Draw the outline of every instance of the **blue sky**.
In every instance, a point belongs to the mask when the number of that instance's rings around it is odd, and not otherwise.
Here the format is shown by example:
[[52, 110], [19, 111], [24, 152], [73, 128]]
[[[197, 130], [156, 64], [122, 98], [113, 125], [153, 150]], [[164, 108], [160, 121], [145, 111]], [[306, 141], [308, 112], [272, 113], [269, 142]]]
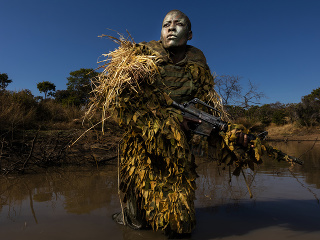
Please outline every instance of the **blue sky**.
[[101, 39], [97, 35], [106, 34], [117, 35], [109, 29], [124, 33], [128, 30], [136, 42], [155, 40], [160, 38], [161, 23], [166, 13], [173, 9], [178, 9], [186, 13], [192, 21], [193, 39], [188, 43], [202, 50], [212, 71], [219, 75], [241, 75], [244, 86], [249, 79], [267, 96], [261, 103], [296, 103], [301, 101], [301, 97], [320, 87], [320, 0], [196, 0], [147, 1], [69, 0], [0, 0], [0, 72], [8, 74], [13, 81], [6, 89], [17, 91], [29, 88], [35, 96], [41, 95], [36, 88], [37, 83], [43, 81], [53, 82], [59, 90], [66, 89], [67, 78], [70, 72], [83, 68], [96, 68], [98, 57], [115, 49], [118, 45], [107, 39]]

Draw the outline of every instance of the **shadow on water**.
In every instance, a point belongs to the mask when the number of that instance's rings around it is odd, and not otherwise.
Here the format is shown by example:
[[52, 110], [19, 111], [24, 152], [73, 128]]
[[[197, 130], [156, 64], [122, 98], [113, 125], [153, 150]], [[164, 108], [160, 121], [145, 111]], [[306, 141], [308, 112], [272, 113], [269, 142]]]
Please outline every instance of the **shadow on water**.
[[[195, 200], [197, 227], [189, 239], [271, 239], [302, 239], [306, 240], [319, 239], [320, 233], [320, 207], [319, 203], [320, 191], [320, 147], [318, 146], [303, 156], [304, 166], [291, 167], [286, 163], [265, 162], [254, 171], [245, 171], [253, 196], [250, 200], [246, 185], [242, 177], [229, 177], [228, 169], [223, 170], [213, 162], [199, 162], [197, 171], [200, 176], [197, 180], [196, 201]], [[117, 190], [117, 165], [113, 164], [96, 169], [71, 168], [53, 169], [43, 174], [34, 174], [19, 176], [0, 177], [0, 227], [1, 239], [69, 239], [123, 239], [127, 240], [148, 239], [167, 239], [163, 234], [149, 230], [143, 231], [135, 231], [127, 227], [121, 226], [112, 221], [111, 215], [121, 210]], [[278, 148], [295, 156], [299, 156], [311, 146], [296, 143], [282, 144], [276, 143]]]
[[193, 236], [197, 239], [209, 239], [224, 238], [234, 236], [245, 236], [249, 239], [252, 239], [247, 235], [250, 233], [265, 229], [270, 229], [268, 234], [273, 234], [270, 232], [274, 227], [290, 231], [292, 235], [304, 233], [317, 232], [318, 236], [320, 236], [320, 207], [315, 200], [284, 200], [270, 201], [248, 201], [233, 205], [230, 204], [204, 208], [197, 208], [197, 228], [195, 231]]

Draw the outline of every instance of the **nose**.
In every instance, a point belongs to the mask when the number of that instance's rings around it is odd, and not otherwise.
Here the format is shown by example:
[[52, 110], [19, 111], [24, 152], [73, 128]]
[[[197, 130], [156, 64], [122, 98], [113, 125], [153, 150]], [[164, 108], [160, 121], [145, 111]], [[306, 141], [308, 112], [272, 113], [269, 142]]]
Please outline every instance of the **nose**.
[[168, 30], [171, 31], [175, 31], [176, 29], [176, 27], [174, 23], [170, 24], [170, 25]]

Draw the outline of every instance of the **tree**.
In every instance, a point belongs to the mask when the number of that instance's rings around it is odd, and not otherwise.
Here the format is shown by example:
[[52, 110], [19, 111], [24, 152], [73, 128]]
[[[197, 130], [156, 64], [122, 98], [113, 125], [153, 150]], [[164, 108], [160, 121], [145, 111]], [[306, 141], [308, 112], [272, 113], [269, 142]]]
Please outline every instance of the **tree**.
[[239, 76], [221, 75], [222, 76], [218, 76], [215, 80], [215, 87], [222, 99], [223, 105], [235, 105], [238, 101], [241, 95], [241, 87], [239, 82], [241, 78]]
[[285, 110], [284, 110], [279, 109], [275, 110], [272, 116], [272, 122], [276, 124], [277, 125], [282, 125], [286, 124], [286, 115]]
[[315, 89], [310, 93], [312, 94], [307, 95], [302, 98], [302, 101], [311, 101], [318, 105], [320, 105], [320, 87], [316, 89]]
[[247, 109], [246, 110], [246, 118], [257, 122], [260, 121], [263, 125], [268, 125], [272, 122], [278, 125], [286, 124], [286, 120], [289, 115], [287, 109], [287, 105], [284, 104], [279, 102], [275, 102], [277, 103], [265, 104], [261, 106], [253, 105], [252, 105]]
[[313, 90], [310, 94], [302, 97], [302, 99], [301, 103], [300, 103], [295, 106], [295, 110], [296, 116], [299, 122], [303, 125], [307, 126], [311, 126], [318, 125], [320, 122], [320, 88], [318, 88]]
[[37, 87], [40, 92], [45, 94], [45, 100], [47, 96], [47, 93], [50, 97], [50, 95], [53, 96], [54, 92], [56, 87], [55, 84], [52, 83], [48, 81], [45, 81], [37, 83]]
[[57, 90], [55, 93], [55, 100], [58, 102], [68, 106], [71, 105], [80, 105], [80, 102], [75, 95], [75, 92], [74, 92], [67, 90]]
[[262, 92], [258, 92], [258, 89], [256, 85], [254, 85], [249, 79], [248, 84], [249, 82], [249, 87], [247, 91], [242, 96], [243, 99], [241, 103], [243, 107], [247, 109], [248, 108], [252, 105], [258, 105], [260, 104], [259, 100], [264, 97], [264, 93]]
[[70, 72], [70, 76], [66, 79], [68, 79], [67, 88], [67, 92], [68, 90], [70, 95], [69, 97], [73, 104], [78, 105], [84, 105], [88, 103], [90, 95], [91, 89], [92, 91], [91, 84], [91, 79], [92, 79], [98, 75], [99, 74], [92, 69], [88, 69], [80, 68], [82, 69], [76, 71]]
[[5, 90], [5, 89], [8, 85], [8, 84], [12, 82], [11, 78], [10, 80], [9, 78], [7, 74], [8, 73], [0, 73], [0, 90]]
[[222, 75], [217, 77], [216, 77], [215, 81], [216, 85], [216, 89], [221, 97], [222, 99], [223, 105], [227, 106], [228, 105], [235, 105], [240, 106], [247, 109], [251, 106], [260, 104], [259, 101], [265, 95], [261, 92], [258, 92], [257, 86], [253, 84], [249, 79], [248, 83], [248, 87], [247, 91], [243, 92], [243, 88], [240, 84], [240, 79], [242, 78], [238, 76]]
[[66, 90], [57, 90], [55, 93], [55, 99], [57, 102], [64, 103], [65, 100], [69, 98], [70, 94], [70, 91]]

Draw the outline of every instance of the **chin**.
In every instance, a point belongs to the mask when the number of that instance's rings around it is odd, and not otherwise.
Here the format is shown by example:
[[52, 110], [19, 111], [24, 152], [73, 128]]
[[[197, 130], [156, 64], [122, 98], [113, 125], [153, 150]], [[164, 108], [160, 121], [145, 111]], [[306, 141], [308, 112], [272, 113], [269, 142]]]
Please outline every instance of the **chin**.
[[163, 45], [166, 49], [177, 48], [184, 46], [183, 45], [176, 43], [171, 43], [167, 44], [163, 44]]

